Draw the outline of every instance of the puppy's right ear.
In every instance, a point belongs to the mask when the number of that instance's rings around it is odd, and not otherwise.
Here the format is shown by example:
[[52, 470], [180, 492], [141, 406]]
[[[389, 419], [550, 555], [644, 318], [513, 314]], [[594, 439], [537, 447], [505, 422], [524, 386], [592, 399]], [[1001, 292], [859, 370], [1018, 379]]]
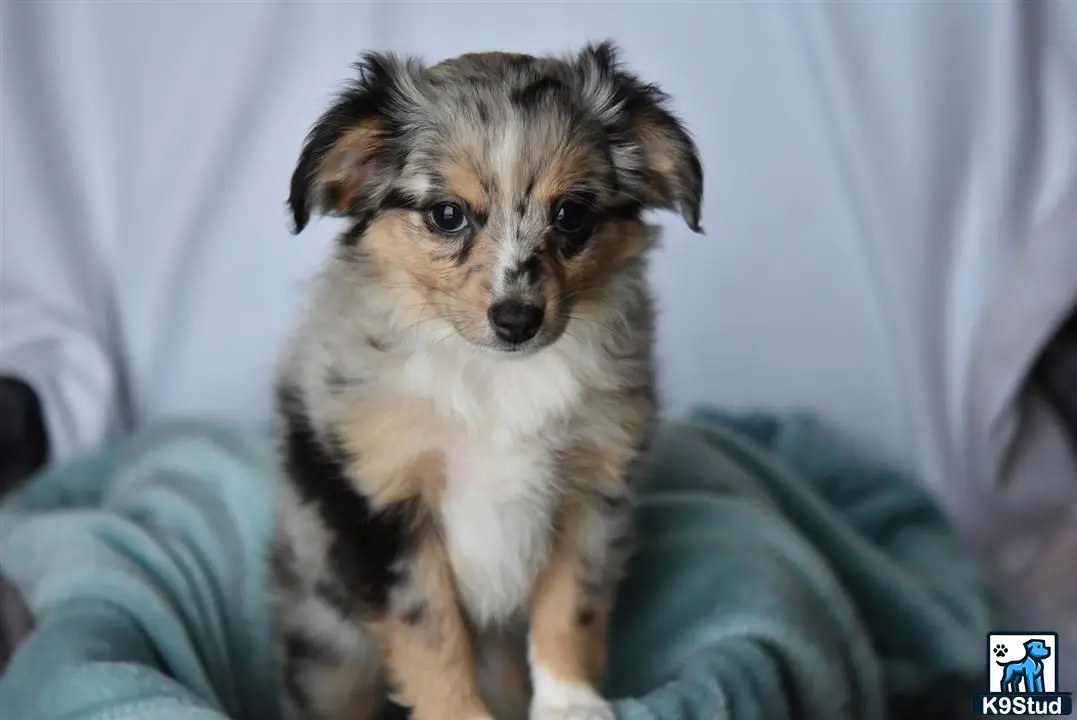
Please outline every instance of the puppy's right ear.
[[306, 228], [312, 213], [339, 216], [357, 216], [376, 205], [386, 193], [401, 165], [400, 131], [405, 118], [421, 101], [422, 67], [416, 58], [404, 60], [390, 54], [368, 53], [354, 66], [359, 76], [347, 86], [314, 125], [307, 136], [291, 181], [288, 203], [293, 220], [293, 233], [297, 234]]
[[609, 41], [588, 46], [577, 56], [576, 65], [586, 98], [609, 133], [611, 157], [625, 195], [645, 206], [679, 211], [689, 228], [695, 232], [703, 232], [700, 223], [703, 186], [703, 171], [697, 146], [683, 123], [670, 109], [668, 96], [657, 85], [645, 82], [622, 66], [615, 46]]

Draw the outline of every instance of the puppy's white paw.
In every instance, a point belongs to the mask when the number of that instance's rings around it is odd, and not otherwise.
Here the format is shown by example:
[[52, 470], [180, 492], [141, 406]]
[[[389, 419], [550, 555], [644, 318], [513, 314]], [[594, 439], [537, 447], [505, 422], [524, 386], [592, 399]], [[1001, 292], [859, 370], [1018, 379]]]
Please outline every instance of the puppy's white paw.
[[561, 707], [534, 707], [531, 714], [531, 720], [615, 720], [615, 715], [610, 705], [604, 701], [593, 704], [565, 706]]
[[615, 714], [610, 704], [588, 687], [562, 685], [556, 685], [552, 687], [547, 686], [545, 693], [535, 693], [529, 720], [615, 720]]

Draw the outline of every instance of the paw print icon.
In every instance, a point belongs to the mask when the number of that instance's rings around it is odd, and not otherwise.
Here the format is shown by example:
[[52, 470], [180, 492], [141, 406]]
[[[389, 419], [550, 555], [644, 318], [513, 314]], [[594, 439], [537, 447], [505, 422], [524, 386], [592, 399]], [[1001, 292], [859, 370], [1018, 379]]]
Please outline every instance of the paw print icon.
[[1005, 645], [1001, 644], [996, 644], [993, 649], [993, 654], [998, 658], [1004, 657], [1007, 653], [1007, 649]]

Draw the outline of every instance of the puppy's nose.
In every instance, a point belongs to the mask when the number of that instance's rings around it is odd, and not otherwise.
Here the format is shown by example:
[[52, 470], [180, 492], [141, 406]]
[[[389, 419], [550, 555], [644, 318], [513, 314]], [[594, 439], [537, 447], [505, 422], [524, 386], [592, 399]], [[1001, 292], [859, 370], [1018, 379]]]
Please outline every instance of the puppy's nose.
[[543, 308], [515, 300], [504, 300], [492, 304], [488, 311], [488, 318], [497, 337], [502, 340], [514, 344], [520, 344], [533, 338], [538, 332], [543, 322], [544, 314]]

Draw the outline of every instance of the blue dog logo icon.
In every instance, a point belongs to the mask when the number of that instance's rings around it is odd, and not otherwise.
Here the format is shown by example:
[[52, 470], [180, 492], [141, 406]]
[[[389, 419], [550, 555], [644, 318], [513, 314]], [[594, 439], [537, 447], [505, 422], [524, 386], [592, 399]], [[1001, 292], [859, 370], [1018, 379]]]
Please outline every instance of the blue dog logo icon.
[[1059, 633], [1050, 631], [1040, 630], [1028, 632], [996, 632], [987, 634], [985, 659], [990, 691], [973, 696], [973, 714], [981, 717], [994, 716], [1027, 717], [1032, 716], [1067, 716], [1073, 714], [1072, 693], [1058, 691]]
[[1023, 645], [1025, 652], [1021, 659], [1005, 662], [995, 660], [997, 664], [1003, 668], [1003, 675], [1000, 683], [999, 692], [1006, 693], [1044, 693], [1044, 665], [1043, 661], [1051, 655], [1051, 651], [1044, 639], [1029, 639]]

